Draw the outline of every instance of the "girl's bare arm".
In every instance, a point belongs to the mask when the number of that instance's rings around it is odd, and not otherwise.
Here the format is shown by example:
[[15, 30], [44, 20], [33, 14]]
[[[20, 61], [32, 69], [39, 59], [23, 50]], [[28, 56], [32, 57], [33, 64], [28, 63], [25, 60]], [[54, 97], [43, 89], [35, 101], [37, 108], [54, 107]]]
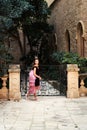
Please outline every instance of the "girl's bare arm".
[[34, 68], [34, 76], [40, 79], [42, 78], [40, 76], [36, 74], [36, 68]]

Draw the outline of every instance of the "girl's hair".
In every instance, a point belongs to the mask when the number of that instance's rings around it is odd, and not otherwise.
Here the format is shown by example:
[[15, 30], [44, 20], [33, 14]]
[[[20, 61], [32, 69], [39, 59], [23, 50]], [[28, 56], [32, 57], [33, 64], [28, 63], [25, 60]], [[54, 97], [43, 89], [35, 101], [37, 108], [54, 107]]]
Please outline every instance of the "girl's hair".
[[38, 57], [35, 57], [34, 62], [34, 66], [35, 64], [35, 60], [38, 60], [39, 61]]
[[35, 60], [39, 60], [38, 57], [35, 57], [35, 58], [32, 64], [32, 68], [33, 68], [35, 64]]

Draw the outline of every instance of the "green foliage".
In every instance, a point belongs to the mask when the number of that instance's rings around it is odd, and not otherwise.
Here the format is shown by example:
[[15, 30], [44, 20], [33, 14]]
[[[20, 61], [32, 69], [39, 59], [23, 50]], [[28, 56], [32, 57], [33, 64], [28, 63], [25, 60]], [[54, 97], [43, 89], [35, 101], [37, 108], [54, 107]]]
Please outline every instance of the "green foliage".
[[[54, 63], [61, 64], [77, 64], [80, 69], [79, 73], [87, 73], [87, 59], [85, 58], [79, 57], [78, 54], [70, 52], [71, 53], [65, 52], [56, 52], [54, 53], [53, 53], [51, 57], [54, 62]], [[87, 87], [87, 78], [83, 81], [85, 82], [85, 86]], [[62, 75], [62, 78], [64, 76], [64, 72]], [[57, 75], [58, 77], [57, 71], [55, 75]], [[61, 79], [67, 79], [65, 77], [63, 78]], [[62, 81], [62, 83], [66, 82], [64, 81], [66, 80]], [[63, 71], [64, 70], [61, 71], [62, 73]], [[67, 69], [63, 69], [65, 70]]]
[[1, 76], [7, 73], [8, 65], [8, 64], [12, 62], [13, 58], [13, 56], [9, 53], [9, 49], [5, 47], [4, 43], [0, 42], [0, 76]]
[[33, 7], [29, 4], [30, 3], [25, 0], [3, 0], [5, 1], [1, 0], [0, 1], [0, 8], [2, 16], [3, 16], [4, 13], [4, 16], [11, 18], [17, 18], [21, 17], [22, 13], [25, 11], [30, 9], [31, 8]]
[[52, 32], [52, 26], [50, 26], [47, 22], [47, 18], [49, 17], [50, 13], [48, 6], [46, 2], [47, 1], [41, 0], [36, 0], [38, 1], [34, 0], [30, 0], [30, 4], [34, 7], [33, 13], [32, 11], [31, 15], [32, 13], [31, 17], [29, 13], [27, 16], [25, 12], [23, 15], [22, 20], [22, 24], [23, 30], [26, 35], [28, 38], [28, 39], [30, 46], [31, 51], [33, 50], [33, 46], [35, 46], [35, 47], [42, 43], [44, 37], [46, 39], [47, 34]]
[[17, 31], [17, 27], [19, 27], [22, 21], [22, 17], [23, 13], [27, 11], [31, 11], [33, 8], [32, 4], [31, 6], [30, 3], [25, 0], [3, 0], [5, 1], [1, 0], [0, 1], [0, 33], [1, 31], [0, 36], [4, 35], [4, 37], [9, 37], [9, 35], [12, 36], [12, 32], [14, 32], [15, 28]]
[[79, 56], [77, 54], [70, 52], [72, 53], [64, 53], [64, 54], [63, 58], [62, 63], [71, 64], [78, 64], [79, 60]]
[[82, 67], [83, 66], [87, 66], [87, 59], [85, 58], [79, 57], [78, 54], [70, 52], [71, 53], [67, 52], [57, 52], [53, 53], [51, 57], [52, 57], [53, 61], [60, 64], [78, 64], [78, 66]]
[[[42, 44], [44, 38], [46, 44], [47, 40], [48, 34], [52, 32], [52, 26], [50, 26], [47, 22], [47, 20], [50, 15], [50, 11], [48, 7], [47, 2], [44, 0], [0, 0], [0, 40], [4, 41], [2, 40], [6, 38], [10, 39], [8, 38], [10, 37], [14, 37], [18, 38], [17, 31], [17, 29], [21, 27], [23, 29], [24, 35], [26, 35], [28, 39], [28, 43], [30, 46], [30, 53], [27, 55], [32, 55], [32, 54], [33, 50], [34, 52], [33, 47], [37, 47], [41, 44]], [[24, 55], [21, 59], [24, 59], [25, 56], [25, 61], [25, 63], [27, 59], [26, 59], [27, 57], [29, 58], [33, 56], [30, 56]], [[37, 54], [38, 56], [38, 54], [40, 50], [37, 50]], [[32, 60], [30, 59], [29, 59], [27, 60]], [[36, 52], [35, 53], [33, 53], [34, 55]]]
[[63, 60], [64, 54], [64, 52], [54, 52], [51, 56], [52, 59], [54, 63], [61, 64]]
[[[23, 22], [23, 30], [27, 37], [29, 42], [30, 48], [30, 52], [26, 57], [25, 61], [28, 65], [29, 62], [27, 61], [32, 61], [32, 57], [35, 57], [33, 56], [38, 55], [40, 59], [41, 62], [44, 61], [46, 64], [47, 59], [48, 60], [47, 56], [48, 58], [50, 54], [48, 53], [48, 55], [46, 55], [46, 51], [47, 52], [49, 52], [49, 48], [48, 45], [49, 47], [48, 43], [49, 45], [48, 41], [49, 42], [48, 38], [49, 38], [48, 34], [51, 34], [53, 29], [54, 28], [47, 23], [47, 19], [50, 15], [50, 11], [47, 4], [44, 0], [36, 0], [38, 1], [33, 0], [29, 2], [31, 3], [29, 4], [33, 5], [34, 9], [34, 12], [32, 12], [32, 17], [29, 17], [29, 15], [26, 16], [24, 13], [23, 15], [25, 19], [25, 22]], [[35, 50], [33, 50], [33, 47], [37, 49]], [[45, 59], [43, 61], [42, 59], [41, 61], [42, 57]], [[44, 51], [44, 52], [42, 51], [43, 49]], [[44, 47], [43, 45], [44, 43]], [[42, 56], [43, 54], [44, 56]]]

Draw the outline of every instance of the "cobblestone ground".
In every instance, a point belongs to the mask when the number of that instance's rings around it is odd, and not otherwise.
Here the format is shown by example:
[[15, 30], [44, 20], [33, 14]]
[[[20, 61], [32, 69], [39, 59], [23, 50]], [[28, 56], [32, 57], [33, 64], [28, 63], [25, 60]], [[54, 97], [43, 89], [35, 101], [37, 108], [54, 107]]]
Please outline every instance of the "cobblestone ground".
[[65, 97], [54, 96], [51, 97], [47, 96], [49, 97], [43, 96], [45, 97], [39, 97], [38, 101], [28, 100], [27, 100], [23, 98], [22, 99], [20, 102], [6, 101], [0, 101], [0, 130], [87, 130], [87, 98], [72, 99], [68, 99]]

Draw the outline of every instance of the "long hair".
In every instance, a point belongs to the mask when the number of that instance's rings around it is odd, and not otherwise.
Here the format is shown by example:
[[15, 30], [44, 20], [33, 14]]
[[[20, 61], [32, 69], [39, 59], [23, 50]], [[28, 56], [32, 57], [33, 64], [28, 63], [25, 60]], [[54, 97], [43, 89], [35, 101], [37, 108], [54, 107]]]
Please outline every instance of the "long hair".
[[35, 64], [35, 60], [38, 60], [39, 61], [38, 57], [35, 57], [34, 62], [34, 66]]
[[35, 57], [35, 58], [32, 64], [32, 70], [35, 65], [35, 60], [38, 60], [39, 61], [38, 57]]

